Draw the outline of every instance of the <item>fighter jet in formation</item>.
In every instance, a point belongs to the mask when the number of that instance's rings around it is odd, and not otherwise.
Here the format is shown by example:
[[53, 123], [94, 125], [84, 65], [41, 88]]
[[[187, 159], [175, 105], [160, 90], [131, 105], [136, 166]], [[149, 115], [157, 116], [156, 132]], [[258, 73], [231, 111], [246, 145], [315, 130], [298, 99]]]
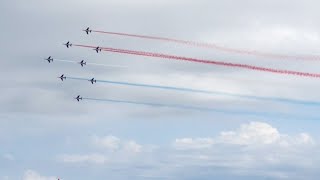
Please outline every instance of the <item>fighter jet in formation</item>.
[[46, 59], [44, 59], [48, 61], [48, 63], [53, 62], [53, 58], [50, 56]]
[[67, 48], [71, 47], [72, 45], [69, 41], [68, 42], [64, 44]]
[[63, 74], [59, 77], [57, 78], [60, 78], [62, 81], [67, 78], [63, 75], [65, 74]]
[[79, 94], [75, 99], [79, 102], [81, 99], [82, 101], [82, 96], [81, 98]]
[[83, 67], [83, 66], [87, 64], [86, 63], [83, 59], [81, 62], [78, 63]]
[[96, 81], [93, 77], [91, 80], [89, 80], [92, 84], [96, 83]]
[[100, 50], [101, 53], [102, 49], [103, 48], [100, 48], [99, 46], [94, 49], [92, 50], [95, 50], [98, 54]]
[[87, 28], [84, 30], [82, 30], [86, 32], [86, 34], [88, 34], [92, 32], [92, 29], [91, 31], [89, 27]]

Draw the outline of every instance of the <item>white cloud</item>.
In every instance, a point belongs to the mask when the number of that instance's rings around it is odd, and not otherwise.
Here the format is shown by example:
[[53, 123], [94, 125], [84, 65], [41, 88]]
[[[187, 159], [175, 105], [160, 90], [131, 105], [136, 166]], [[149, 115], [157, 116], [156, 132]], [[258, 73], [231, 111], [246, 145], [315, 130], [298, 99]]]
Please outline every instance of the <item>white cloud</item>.
[[94, 145], [96, 145], [96, 146], [111, 150], [115, 150], [119, 149], [120, 143], [121, 143], [120, 139], [114, 136], [108, 136], [102, 137], [94, 136], [92, 140]]
[[[308, 169], [312, 171], [320, 165], [320, 161], [319, 156], [310, 157], [310, 154], [318, 154], [317, 144], [313, 138], [307, 133], [301, 133], [297, 135], [290, 135], [282, 133], [277, 129], [269, 124], [261, 122], [249, 122], [251, 123], [241, 125], [238, 129], [231, 131], [222, 131], [218, 136], [209, 138], [181, 138], [174, 141], [173, 146], [177, 151], [173, 152], [174, 162], [184, 162], [179, 166], [188, 167], [218, 167], [223, 168], [228, 172], [232, 174], [245, 175], [254, 175], [272, 177], [274, 178], [295, 177], [295, 173], [299, 174]], [[292, 172], [291, 168], [298, 169], [297, 172]], [[189, 150], [187, 151], [179, 151], [181, 150]]]
[[295, 136], [291, 136], [286, 134], [281, 134], [277, 129], [266, 123], [258, 122], [251, 122], [248, 124], [243, 124], [239, 129], [235, 131], [231, 131], [221, 132], [219, 137], [217, 139], [218, 142], [222, 144], [245, 145], [249, 146], [270, 145], [275, 145], [283, 147], [303, 145], [314, 145], [315, 143], [313, 139], [309, 134], [305, 133], [301, 133]]
[[241, 125], [240, 129], [239, 129], [235, 131], [229, 131], [221, 132], [219, 138], [218, 138], [220, 143], [231, 144], [245, 145], [254, 144], [271, 144], [279, 140], [281, 136], [277, 129], [266, 123], [256, 122], [252, 122], [248, 124]]
[[124, 144], [124, 149], [129, 152], [138, 153], [140, 153], [142, 151], [142, 147], [139, 143], [138, 145], [135, 141], [129, 141]]
[[175, 148], [178, 149], [198, 149], [207, 148], [211, 147], [214, 143], [214, 140], [211, 138], [182, 138], [180, 139], [176, 139], [174, 143]]
[[261, 146], [276, 145], [284, 147], [300, 145], [314, 145], [315, 143], [312, 137], [306, 133], [301, 133], [296, 136], [290, 136], [285, 134], [281, 134], [277, 129], [266, 123], [260, 122], [251, 122], [248, 124], [244, 124], [240, 126], [240, 128], [234, 131], [222, 131], [218, 137], [206, 138], [184, 138], [176, 139], [173, 144], [176, 149], [201, 149], [212, 148], [213, 146], [218, 144], [223, 145], [238, 145], [254, 147], [255, 146]]
[[40, 175], [39, 173], [33, 170], [28, 170], [26, 171], [25, 172], [23, 178], [23, 180], [57, 180], [57, 177], [50, 176], [50, 178], [48, 175], [48, 177]]
[[[256, 176], [276, 178], [287, 178], [294, 177], [299, 174], [303, 174], [306, 169], [314, 173], [314, 167], [320, 166], [320, 160], [318, 156], [310, 157], [309, 154], [317, 154], [317, 144], [313, 138], [307, 133], [302, 133], [295, 135], [289, 135], [281, 132], [276, 128], [267, 123], [261, 122], [252, 122], [240, 125], [236, 130], [222, 131], [215, 137], [181, 138], [175, 139], [173, 143], [169, 148], [161, 147], [148, 151], [148, 146], [139, 144], [133, 140], [123, 140], [115, 136], [94, 136], [90, 143], [95, 145], [97, 152], [89, 154], [72, 154], [59, 156], [60, 161], [64, 163], [75, 164], [85, 164], [103, 166], [119, 166], [127, 168], [139, 166], [146, 167], [152, 167], [163, 174], [167, 174], [173, 177], [180, 177], [179, 173], [181, 172], [192, 177], [200, 172], [209, 173], [208, 177], [211, 177], [211, 173], [218, 170], [224, 173], [235, 175], [235, 177], [242, 176]], [[146, 174], [152, 176], [158, 176], [159, 172], [147, 172], [142, 170], [141, 175]], [[204, 169], [215, 167], [211, 172]], [[300, 172], [293, 172], [292, 169], [298, 169]]]
[[306, 133], [302, 133], [296, 138], [296, 142], [299, 144], [315, 144], [315, 141], [313, 139], [309, 134]]
[[[91, 144], [94, 144], [97, 148], [98, 154], [97, 152], [88, 154], [64, 154], [58, 156], [58, 160], [65, 163], [84, 164], [91, 164], [102, 165], [108, 163], [116, 162], [118, 161], [127, 162], [131, 159], [135, 159], [136, 155], [144, 151], [144, 147], [136, 142], [132, 140], [126, 141], [119, 138], [115, 136], [110, 135], [105, 137], [94, 136], [91, 140]], [[146, 153], [148, 150], [148, 153], [150, 149], [146, 148]], [[103, 150], [101, 153], [101, 149]]]
[[92, 142], [95, 146], [108, 150], [117, 151], [125, 151], [131, 153], [138, 153], [142, 151], [143, 146], [139, 144], [134, 141], [130, 140], [128, 141], [122, 140], [117, 137], [110, 135], [102, 137], [94, 136], [93, 135]]
[[88, 164], [103, 164], [107, 162], [107, 158], [104, 155], [100, 154], [87, 154], [83, 155], [77, 154], [74, 154], [70, 155], [63, 155], [59, 156], [59, 158], [62, 162], [69, 163], [76, 163], [83, 164], [81, 163]]

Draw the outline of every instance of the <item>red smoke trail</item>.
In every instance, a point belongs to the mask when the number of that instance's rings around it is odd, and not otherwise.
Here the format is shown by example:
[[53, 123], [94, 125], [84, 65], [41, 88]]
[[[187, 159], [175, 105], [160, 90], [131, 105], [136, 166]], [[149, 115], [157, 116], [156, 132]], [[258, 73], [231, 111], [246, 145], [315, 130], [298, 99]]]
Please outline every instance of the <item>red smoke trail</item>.
[[232, 48], [225, 47], [214, 44], [205, 43], [182, 40], [181, 40], [169, 38], [152, 36], [140, 35], [124, 33], [114, 32], [100, 31], [96, 30], [92, 30], [92, 32], [107, 34], [114, 35], [132, 37], [144, 39], [160, 40], [161, 41], [172, 42], [182, 44], [199, 47], [206, 48], [215, 49], [227, 52], [235, 53], [240, 54], [244, 54], [262, 57], [269, 58], [287, 59], [302, 60], [310, 60], [308, 61], [315, 60], [320, 60], [320, 56], [297, 56], [283, 55], [270, 53], [266, 53], [252, 50], [244, 50]]
[[[152, 57], [156, 57], [166, 59], [185, 61], [192, 62], [202, 63], [207, 64], [211, 64], [221, 66], [232, 67], [246, 69], [264, 72], [268, 72], [272, 73], [283, 74], [299, 76], [306, 77], [320, 78], [320, 74], [314, 73], [303, 72], [286, 70], [268, 68], [251, 65], [234, 63], [219, 61], [207, 60], [192, 58], [165, 54], [148, 52], [130, 50], [111, 48], [101, 47], [103, 51], [115, 52], [116, 53], [135, 55], [141, 56]], [[78, 45], [74, 44], [74, 46], [90, 48], [95, 48], [94, 46]]]

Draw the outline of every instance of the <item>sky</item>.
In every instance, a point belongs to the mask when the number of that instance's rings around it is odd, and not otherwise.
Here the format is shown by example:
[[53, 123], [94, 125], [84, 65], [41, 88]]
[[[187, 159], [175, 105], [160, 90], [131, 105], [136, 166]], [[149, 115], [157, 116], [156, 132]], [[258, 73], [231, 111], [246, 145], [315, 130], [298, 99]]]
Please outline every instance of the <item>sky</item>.
[[[320, 164], [319, 148], [320, 136], [320, 125], [319, 104], [293, 103], [281, 100], [265, 100], [204, 93], [129, 86], [105, 83], [111, 81], [175, 87], [267, 98], [278, 98], [311, 102], [320, 102], [318, 78], [304, 77], [270, 73], [190, 62], [185, 62], [107, 52], [96, 53], [90, 49], [75, 47], [67, 48], [62, 44], [68, 42], [79, 44], [169, 54], [208, 60], [214, 60], [280, 69], [313, 73], [319, 73], [318, 61], [290, 58], [266, 57], [230, 52], [175, 43], [95, 33], [87, 35], [82, 30], [89, 27], [96, 30], [137, 34], [164, 37], [215, 44], [223, 47], [292, 56], [316, 56], [320, 54], [318, 49], [320, 45], [319, 2], [314, 0], [299, 1], [293, 0], [248, 0], [236, 1], [198, 0], [152, 0], [80, 0], [46, 0], [2, 0], [0, 4], [1, 42], [0, 65], [0, 101], [0, 180], [6, 180], [101, 179], [305, 179], [318, 179]], [[56, 61], [50, 64], [43, 59], [49, 56], [58, 59], [77, 61], [83, 60], [100, 65], [82, 67], [78, 64]], [[63, 82], [57, 78], [62, 74], [71, 77], [102, 80], [93, 85], [89, 82], [67, 79]], [[154, 106], [108, 102], [104, 99], [162, 104], [169, 106]], [[83, 100], [78, 102], [73, 98], [78, 95], [102, 100]], [[208, 110], [169, 107], [170, 105], [200, 107]]]

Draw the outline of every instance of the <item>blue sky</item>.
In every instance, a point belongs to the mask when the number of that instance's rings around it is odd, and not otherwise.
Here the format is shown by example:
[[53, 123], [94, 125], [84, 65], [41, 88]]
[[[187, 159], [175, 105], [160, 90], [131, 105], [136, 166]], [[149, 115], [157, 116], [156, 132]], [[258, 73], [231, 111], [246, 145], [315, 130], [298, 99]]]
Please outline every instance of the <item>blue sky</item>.
[[[274, 68], [317, 73], [319, 62], [289, 59], [273, 59], [163, 42], [92, 33], [88, 36], [81, 30], [89, 26], [93, 29], [168, 37], [203, 42], [215, 43], [222, 46], [295, 56], [318, 55], [320, 43], [318, 1], [259, 1], [248, 0], [236, 2], [231, 0], [221, 1], [144, 0], [68, 1], [13, 0], [0, 2], [1, 41], [0, 66], [1, 89], [0, 130], [0, 180], [22, 180], [81, 179], [258, 179], [317, 179], [320, 165], [319, 146], [319, 107], [275, 101], [264, 101], [224, 96], [124, 86], [96, 82], [93, 86], [87, 82], [67, 80], [63, 82], [56, 78], [63, 73], [67, 76], [144, 84], [186, 88], [262, 97], [274, 97], [305, 101], [320, 101], [318, 79], [274, 74], [186, 62], [166, 61], [154, 58], [116, 54], [105, 52], [98, 54], [91, 50], [74, 47], [67, 49], [62, 44], [68, 41], [72, 43], [155, 52], [182, 56], [225, 61]], [[76, 102], [73, 98], [79, 94], [85, 97], [192, 106], [226, 110], [251, 112], [244, 114], [233, 114], [160, 107], [92, 101]], [[85, 58], [86, 62], [126, 67], [88, 66], [82, 68], [77, 64], [58, 62], [50, 64], [43, 60], [50, 55], [54, 58], [79, 61]]]

